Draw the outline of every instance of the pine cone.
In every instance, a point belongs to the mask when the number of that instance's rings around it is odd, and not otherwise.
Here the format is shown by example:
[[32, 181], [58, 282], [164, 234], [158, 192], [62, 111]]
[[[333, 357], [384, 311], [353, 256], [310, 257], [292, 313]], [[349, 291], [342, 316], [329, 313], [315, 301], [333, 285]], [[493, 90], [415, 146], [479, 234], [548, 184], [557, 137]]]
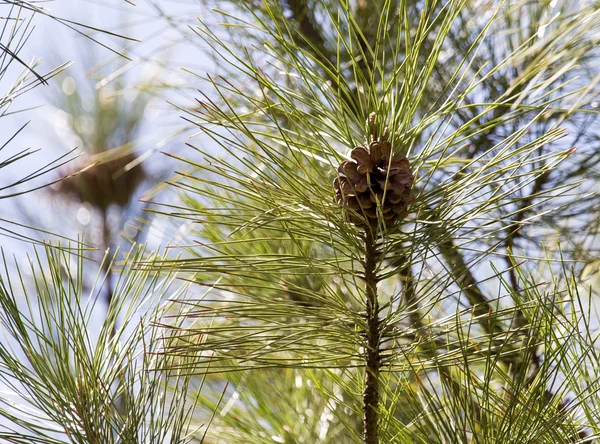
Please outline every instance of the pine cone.
[[351, 151], [351, 160], [344, 161], [338, 168], [339, 175], [334, 181], [337, 202], [343, 207], [347, 209], [350, 221], [358, 226], [366, 226], [377, 227], [380, 220], [384, 227], [389, 229], [396, 221], [404, 219], [408, 213], [407, 207], [413, 200], [411, 190], [414, 180], [409, 161], [405, 156], [401, 155], [392, 156], [391, 143], [386, 140], [372, 141], [368, 146], [358, 146]]
[[85, 167], [95, 162], [99, 157], [86, 156], [81, 157], [79, 161], [69, 165], [60, 171], [62, 175], [67, 177], [54, 185], [53, 192], [65, 195], [69, 195], [82, 202], [87, 202], [93, 206], [104, 211], [113, 203], [122, 208], [127, 204], [138, 186], [145, 179], [146, 172], [140, 165], [126, 172], [125, 167], [136, 159], [135, 153], [130, 153], [115, 159], [101, 159], [104, 161], [85, 170]]

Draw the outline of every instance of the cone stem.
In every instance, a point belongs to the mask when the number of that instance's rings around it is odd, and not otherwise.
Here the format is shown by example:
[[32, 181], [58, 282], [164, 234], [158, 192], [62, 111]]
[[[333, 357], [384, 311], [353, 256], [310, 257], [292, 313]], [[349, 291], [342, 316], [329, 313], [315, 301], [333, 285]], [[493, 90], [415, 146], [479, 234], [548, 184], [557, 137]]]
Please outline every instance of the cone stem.
[[378, 390], [380, 367], [380, 331], [379, 308], [377, 294], [377, 286], [378, 282], [376, 271], [379, 257], [373, 233], [367, 232], [365, 242], [365, 254], [364, 263], [367, 323], [366, 337], [367, 341], [365, 362], [365, 386], [363, 394], [363, 410], [364, 444], [379, 444], [378, 426], [379, 418], [379, 407], [380, 395]]

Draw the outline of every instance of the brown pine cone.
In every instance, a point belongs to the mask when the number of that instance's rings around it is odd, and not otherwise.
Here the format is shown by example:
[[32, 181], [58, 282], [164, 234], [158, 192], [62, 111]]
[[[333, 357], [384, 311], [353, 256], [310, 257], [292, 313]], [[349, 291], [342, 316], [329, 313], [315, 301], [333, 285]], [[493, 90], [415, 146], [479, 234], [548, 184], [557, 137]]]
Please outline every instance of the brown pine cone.
[[404, 219], [408, 213], [407, 207], [413, 200], [411, 190], [414, 180], [409, 161], [403, 154], [392, 157], [391, 143], [386, 140], [372, 141], [368, 146], [358, 146], [351, 151], [351, 160], [344, 161], [338, 168], [339, 175], [334, 181], [337, 202], [343, 207], [347, 209], [350, 221], [359, 226], [366, 226], [377, 227], [380, 220], [384, 227], [389, 229], [396, 221]]
[[[56, 183], [52, 192], [64, 195], [69, 195], [82, 202], [86, 202], [99, 209], [105, 211], [112, 203], [123, 208], [129, 201], [136, 189], [146, 176], [146, 171], [139, 165], [126, 172], [125, 168], [137, 158], [133, 152], [119, 157], [108, 160], [98, 156], [82, 156], [79, 161], [68, 165], [59, 172], [66, 178]], [[100, 163], [93, 165], [96, 160], [104, 160]], [[86, 168], [89, 164], [93, 166]]]

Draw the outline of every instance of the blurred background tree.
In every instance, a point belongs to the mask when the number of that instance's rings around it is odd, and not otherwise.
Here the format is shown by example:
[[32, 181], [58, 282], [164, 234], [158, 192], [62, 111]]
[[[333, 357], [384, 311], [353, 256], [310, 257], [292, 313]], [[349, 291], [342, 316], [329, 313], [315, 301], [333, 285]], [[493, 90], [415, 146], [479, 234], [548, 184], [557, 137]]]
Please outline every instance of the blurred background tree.
[[[121, 242], [122, 231], [126, 222], [141, 216], [141, 206], [137, 200], [141, 196], [140, 185], [149, 179], [147, 172], [136, 150], [145, 111], [149, 102], [149, 96], [140, 88], [127, 92], [119, 81], [98, 88], [98, 82], [90, 78], [88, 89], [78, 83], [70, 76], [63, 79], [63, 91], [57, 94], [55, 104], [62, 113], [70, 131], [81, 141], [80, 150], [83, 156], [58, 172], [67, 178], [57, 183], [51, 191], [54, 199], [61, 198], [72, 199], [81, 204], [78, 214], [84, 219], [99, 217], [101, 234], [100, 251], [113, 251]], [[111, 302], [113, 282], [109, 263], [105, 261], [107, 304]], [[156, 184], [151, 182], [146, 187]]]

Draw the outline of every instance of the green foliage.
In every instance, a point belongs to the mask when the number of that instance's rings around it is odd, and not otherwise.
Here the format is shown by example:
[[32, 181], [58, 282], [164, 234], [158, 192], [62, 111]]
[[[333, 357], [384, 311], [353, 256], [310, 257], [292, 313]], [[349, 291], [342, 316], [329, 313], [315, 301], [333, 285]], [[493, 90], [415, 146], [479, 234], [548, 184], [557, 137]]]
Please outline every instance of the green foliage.
[[[202, 417], [193, 414], [201, 384], [191, 382], [189, 377], [171, 369], [170, 359], [157, 354], [166, 333], [157, 321], [170, 310], [164, 298], [184, 295], [189, 285], [174, 288], [175, 273], [160, 275], [138, 263], [154, 257], [135, 245], [124, 259], [106, 319], [99, 323], [97, 302], [110, 273], [99, 273], [89, 294], [84, 285], [90, 279], [89, 248], [81, 241], [49, 245], [23, 233], [23, 229], [36, 230], [55, 239], [69, 239], [64, 236], [2, 218], [0, 229], [2, 235], [44, 246], [36, 249], [33, 257], [15, 259], [14, 265], [2, 254], [4, 272], [0, 277], [0, 419], [0, 441], [15, 443], [166, 443], [200, 442], [210, 416], [203, 423], [191, 424]], [[74, 29], [80, 24], [53, 16], [33, 3], [5, 1], [0, 4], [4, 8], [0, 36], [0, 80], [11, 79], [13, 65], [20, 64], [24, 69], [0, 97], [0, 118], [28, 110], [14, 111], [10, 108], [18, 97], [52, 78], [69, 64], [64, 64], [44, 75], [35, 72], [38, 62], [28, 66], [18, 56], [31, 34], [33, 17], [28, 11], [40, 12]], [[63, 167], [71, 160], [69, 153], [14, 181], [4, 180], [0, 187], [0, 199], [7, 200], [65, 179], [48, 179], [40, 185], [38, 180]], [[26, 165], [33, 150], [25, 149], [0, 160], [0, 177], [7, 178], [5, 171]], [[5, 149], [25, 129], [26, 123], [4, 142], [0, 149]], [[105, 255], [101, 268], [116, 268], [113, 257]], [[85, 174], [88, 169], [79, 168], [71, 174]], [[21, 259], [26, 259], [28, 265], [20, 266]]]
[[[36, 258], [36, 296], [21, 282], [27, 304], [19, 305], [15, 279], [3, 277], [1, 322], [21, 349], [0, 348], [0, 370], [22, 403], [34, 406], [36, 421], [6, 405], [0, 414], [45, 442], [53, 442], [46, 424], [56, 424], [71, 442], [172, 442], [342, 443], [555, 443], [594, 442], [598, 435], [598, 369], [595, 296], [585, 280], [594, 277], [597, 210], [595, 159], [599, 150], [593, 123], [597, 118], [596, 48], [600, 39], [600, 6], [596, 3], [529, 1], [399, 1], [256, 0], [225, 2], [193, 27], [192, 41], [215, 54], [219, 75], [190, 73], [201, 90], [196, 104], [176, 107], [198, 131], [185, 155], [172, 155], [182, 167], [169, 183], [172, 194], [155, 203], [154, 212], [181, 226], [178, 256], [156, 256], [136, 249], [125, 263], [98, 338], [90, 339], [92, 312], [81, 300], [82, 259], [71, 265], [68, 253], [47, 249], [47, 264]], [[394, 153], [409, 157], [416, 180], [409, 216], [393, 230], [355, 227], [334, 198], [333, 184], [340, 163], [371, 135], [366, 119], [374, 111], [379, 134], [387, 127]], [[192, 294], [169, 289], [175, 274], [184, 279]], [[5, 438], [22, 443], [20, 430]], [[194, 411], [183, 402], [189, 397], [199, 405]], [[173, 306], [155, 308], [167, 297]], [[145, 306], [141, 321], [134, 311]]]
[[[564, 176], [576, 161], [567, 128], [589, 118], [595, 80], [576, 82], [598, 39], [596, 4], [549, 17], [546, 3], [434, 2], [411, 4], [374, 1], [370, 20], [360, 10], [367, 3], [267, 2], [237, 3], [213, 21], [226, 22], [230, 35], [203, 23], [194, 30], [221, 60], [222, 74], [197, 78], [206, 82], [198, 111], [180, 108], [201, 131], [189, 145], [203, 155], [204, 162], [180, 158], [190, 168], [172, 182], [182, 203], [165, 202], [163, 214], [200, 223], [189, 257], [159, 263], [160, 267], [194, 273], [195, 281], [216, 290], [183, 310], [191, 325], [179, 332], [182, 339], [202, 334], [204, 341], [166, 347], [166, 353], [197, 355], [189, 361], [189, 372], [204, 370], [229, 373], [245, 370], [249, 381], [266, 368], [290, 368], [302, 375], [323, 368], [331, 371], [319, 375], [322, 399], [313, 400], [315, 407], [297, 406], [292, 377], [268, 371], [274, 393], [291, 393], [285, 401], [271, 398], [270, 412], [279, 417], [296, 416], [334, 399], [330, 431], [310, 442], [336, 442], [360, 439], [368, 326], [365, 236], [348, 222], [334, 200], [331, 184], [341, 159], [369, 137], [364, 122], [371, 111], [377, 113], [381, 129], [388, 126], [395, 153], [409, 156], [416, 176], [416, 199], [400, 231], [378, 232], [379, 331], [381, 370], [379, 381], [379, 435], [382, 442], [568, 442], [594, 434], [595, 420], [581, 416], [582, 405], [569, 397], [572, 383], [581, 378], [576, 364], [587, 352], [568, 358], [569, 341], [557, 332], [569, 325], [585, 351], [584, 314], [562, 307], [563, 292], [575, 294], [569, 273], [556, 267], [565, 261], [556, 245], [541, 246], [541, 238], [561, 234], [563, 227], [549, 216], [552, 209], [566, 218], [577, 215], [586, 199], [577, 190], [583, 176]], [[299, 435], [289, 435], [265, 413], [252, 408], [239, 416], [255, 415], [258, 432], [292, 443]], [[260, 398], [265, 385], [243, 386], [249, 403]], [[240, 428], [238, 416], [227, 411], [220, 423]], [[537, 286], [558, 272], [554, 286], [541, 293]], [[243, 442], [269, 442], [256, 431]], [[214, 440], [228, 442], [221, 428], [215, 427]], [[242, 34], [252, 44], [236, 45]], [[495, 268], [484, 276], [486, 262]], [[596, 396], [592, 387], [585, 396]]]
[[0, 282], [1, 321], [7, 337], [0, 347], [0, 376], [8, 389], [3, 391], [0, 415], [13, 423], [15, 428], [0, 428], [0, 437], [7, 442], [22, 442], [26, 439], [49, 443], [65, 442], [82, 443], [188, 443], [189, 421], [194, 408], [194, 395], [196, 388], [190, 385], [189, 377], [169, 369], [169, 359], [157, 354], [161, 340], [161, 330], [151, 325], [169, 306], [158, 307], [158, 303], [167, 296], [184, 295], [187, 287], [173, 288], [174, 275], [160, 276], [144, 267], [133, 267], [145, 256], [142, 248], [133, 248], [127, 256], [114, 291], [114, 301], [104, 322], [99, 325], [95, 307], [104, 283], [103, 276], [99, 276], [90, 295], [83, 295], [83, 280], [86, 275], [82, 250], [76, 263], [68, 253], [47, 247], [45, 263], [39, 254], [30, 260], [29, 270], [37, 279], [33, 288], [27, 288], [23, 271], [18, 267], [14, 277], [2, 276]]

